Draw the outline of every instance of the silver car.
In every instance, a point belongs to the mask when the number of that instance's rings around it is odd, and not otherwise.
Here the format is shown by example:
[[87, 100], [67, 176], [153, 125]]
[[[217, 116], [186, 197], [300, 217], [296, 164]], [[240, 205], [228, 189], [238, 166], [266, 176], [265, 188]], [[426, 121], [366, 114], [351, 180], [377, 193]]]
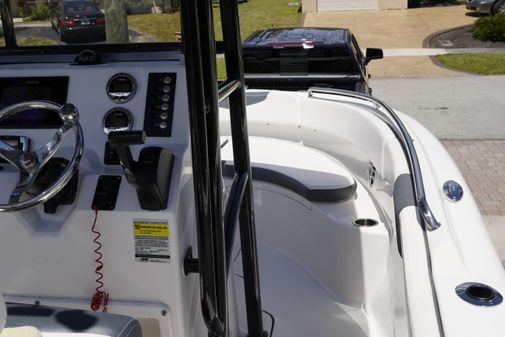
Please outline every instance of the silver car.
[[494, 14], [499, 13], [505, 14], [505, 0], [466, 0], [466, 9], [474, 10], [480, 13]]

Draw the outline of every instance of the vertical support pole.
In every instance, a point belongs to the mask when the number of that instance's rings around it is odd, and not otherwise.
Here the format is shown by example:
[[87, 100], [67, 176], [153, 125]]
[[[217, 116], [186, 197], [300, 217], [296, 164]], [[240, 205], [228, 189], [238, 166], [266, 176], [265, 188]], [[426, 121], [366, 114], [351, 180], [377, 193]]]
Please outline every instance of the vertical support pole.
[[219, 118], [215, 43], [212, 4], [211, 0], [186, 0], [181, 2], [182, 8], [182, 29], [187, 78], [188, 95], [190, 118], [197, 221], [198, 247], [202, 313], [210, 336], [228, 337], [228, 318], [227, 275], [225, 248], [225, 232], [223, 220], [223, 211], [222, 178], [220, 152]]
[[203, 319], [209, 331], [209, 335], [215, 335], [223, 328], [218, 316], [217, 307], [217, 299], [215, 279], [215, 267], [212, 212], [210, 205], [211, 194], [207, 137], [206, 110], [206, 103], [204, 90], [202, 56], [201, 51], [198, 6], [197, 0], [186, 0], [181, 2], [181, 23], [186, 70], [188, 97], [188, 103], [191, 143], [194, 186], [197, 234], [199, 261], [199, 268], [201, 307]]
[[1, 19], [4, 33], [5, 43], [6, 48], [15, 48], [17, 45], [14, 27], [13, 19], [11, 14], [10, 5], [10, 0], [0, 0], [0, 5]]
[[[197, 229], [199, 253], [199, 265], [202, 311], [210, 336], [228, 337], [228, 302], [227, 289], [228, 279], [225, 232], [223, 217], [222, 173], [221, 169], [216, 51], [214, 31], [212, 0], [186, 0], [181, 2], [182, 8], [182, 31], [186, 68], [190, 118], [197, 221]], [[245, 104], [245, 94], [243, 86], [242, 56], [238, 18], [238, 9], [236, 0], [221, 0], [221, 14], [228, 76], [233, 80], [238, 81], [242, 84], [229, 96], [236, 172], [242, 177], [251, 177]], [[244, 187], [244, 199], [241, 205], [239, 214], [249, 337], [264, 337], [258, 270], [252, 189], [249, 178]]]
[[210, 190], [210, 206], [213, 212], [212, 224], [213, 228], [215, 278], [218, 316], [223, 324], [223, 331], [220, 336], [228, 336], [228, 296], [227, 292], [228, 276], [226, 264], [225, 241], [225, 231], [223, 217], [223, 193], [220, 146], [218, 94], [216, 52], [212, 1], [206, 0], [198, 0], [199, 14], [199, 27], [203, 77], [207, 132], [207, 148], [209, 160]]
[[[242, 52], [239, 22], [238, 4], [236, 0], [220, 0], [224, 48], [228, 80], [239, 80], [242, 85], [229, 96], [231, 127], [233, 143], [234, 163], [236, 173], [240, 176], [246, 174], [251, 177], [248, 136], [245, 96]], [[248, 179], [246, 185], [239, 218], [245, 293], [248, 328], [248, 337], [260, 337], [264, 335], [258, 265], [257, 250], [252, 183], [252, 179]]]

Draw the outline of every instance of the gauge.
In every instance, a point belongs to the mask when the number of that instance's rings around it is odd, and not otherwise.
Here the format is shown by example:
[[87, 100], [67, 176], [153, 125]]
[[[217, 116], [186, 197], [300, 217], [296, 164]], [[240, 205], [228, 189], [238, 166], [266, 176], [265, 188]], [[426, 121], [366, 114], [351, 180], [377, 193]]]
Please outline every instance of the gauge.
[[132, 99], [135, 93], [136, 89], [136, 85], [135, 81], [132, 76], [125, 73], [120, 73], [115, 75], [108, 81], [107, 86], [107, 94], [112, 101], [116, 103], [124, 103]]
[[105, 133], [108, 134], [113, 131], [127, 131], [131, 129], [133, 125], [133, 119], [132, 115], [128, 110], [121, 108], [113, 108], [106, 113], [103, 119], [103, 128]]

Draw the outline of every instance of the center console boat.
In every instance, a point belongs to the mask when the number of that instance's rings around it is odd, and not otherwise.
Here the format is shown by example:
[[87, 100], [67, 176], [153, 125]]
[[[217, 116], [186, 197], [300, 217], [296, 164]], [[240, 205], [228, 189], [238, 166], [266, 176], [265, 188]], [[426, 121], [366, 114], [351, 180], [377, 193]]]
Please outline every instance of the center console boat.
[[[452, 337], [501, 335], [505, 328], [504, 271], [493, 248], [470, 190], [442, 145], [422, 125], [371, 96], [334, 89], [314, 88], [304, 91], [244, 90], [237, 3], [232, 0], [220, 0], [224, 42], [215, 44], [211, 0], [181, 1], [182, 43], [108, 44], [33, 47], [18, 47], [7, 1], [1, 2], [5, 45], [0, 51], [0, 260], [0, 290], [6, 303], [0, 311], [6, 330], [29, 325], [45, 336], [147, 336], [151, 337], [244, 336]], [[215, 49], [224, 51], [228, 78], [217, 84]]]

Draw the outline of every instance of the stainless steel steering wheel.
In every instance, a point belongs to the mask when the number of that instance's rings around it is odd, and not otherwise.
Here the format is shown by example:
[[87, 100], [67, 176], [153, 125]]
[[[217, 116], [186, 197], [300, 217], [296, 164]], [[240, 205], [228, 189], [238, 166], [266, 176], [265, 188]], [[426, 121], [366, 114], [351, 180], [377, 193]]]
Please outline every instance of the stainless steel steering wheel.
[[[15, 104], [5, 108], [0, 111], [0, 121], [23, 111], [34, 109], [42, 109], [57, 112], [63, 124], [48, 143], [34, 151], [23, 151], [12, 147], [6, 143], [0, 140], [0, 157], [4, 159], [16, 167], [19, 173], [19, 180], [17, 185], [12, 192], [8, 204], [0, 204], [0, 212], [23, 210], [48, 200], [54, 196], [65, 187], [77, 170], [83, 151], [84, 142], [82, 129], [79, 123], [79, 115], [76, 107], [71, 104], [60, 105], [55, 103], [43, 101], [31, 101]], [[75, 145], [73, 155], [70, 161], [60, 176], [48, 187], [38, 194], [28, 199], [21, 201], [21, 197], [34, 182], [43, 167], [56, 152], [59, 148], [65, 135], [73, 129], [75, 138]]]

